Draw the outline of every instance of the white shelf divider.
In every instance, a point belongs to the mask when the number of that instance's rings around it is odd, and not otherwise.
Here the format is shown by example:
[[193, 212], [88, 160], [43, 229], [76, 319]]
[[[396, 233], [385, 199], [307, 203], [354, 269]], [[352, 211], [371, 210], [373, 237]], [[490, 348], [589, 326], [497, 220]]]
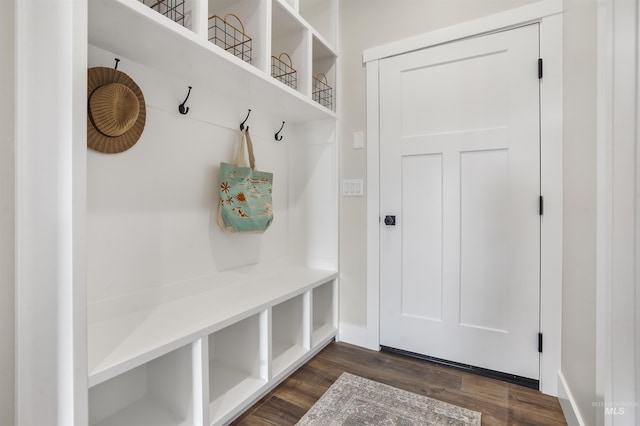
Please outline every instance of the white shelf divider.
[[209, 381], [209, 364], [208, 335], [202, 338], [197, 340], [193, 343], [192, 361], [193, 363], [193, 384], [194, 406], [194, 423], [196, 426], [203, 425], [201, 426], [209, 425], [210, 414], [209, 411], [210, 402]]

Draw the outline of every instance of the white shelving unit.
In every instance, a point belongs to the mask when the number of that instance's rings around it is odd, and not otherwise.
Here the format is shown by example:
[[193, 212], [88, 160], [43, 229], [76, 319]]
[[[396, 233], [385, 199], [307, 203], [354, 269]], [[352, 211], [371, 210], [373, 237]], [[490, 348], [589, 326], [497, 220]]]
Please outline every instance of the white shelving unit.
[[[165, 426], [205, 426], [229, 423], [337, 336], [337, 255], [338, 205], [336, 113], [312, 101], [313, 73], [323, 72], [334, 82], [336, 75], [336, 45], [337, 0], [310, 7], [309, 0], [186, 0], [185, 26], [171, 21], [137, 0], [89, 0], [89, 64], [109, 66], [112, 57], [123, 58], [120, 67], [141, 85], [147, 105], [147, 123], [142, 138], [130, 151], [111, 156], [88, 151], [88, 368], [90, 425], [95, 426], [142, 425]], [[263, 236], [224, 234], [216, 224], [217, 163], [228, 160], [235, 147], [237, 127], [249, 108], [253, 111], [249, 121], [260, 166], [274, 172], [274, 223]], [[224, 18], [229, 12], [239, 16], [252, 40], [251, 64], [209, 42], [208, 17], [215, 14]], [[271, 55], [288, 52], [298, 73], [297, 91], [271, 78]], [[178, 115], [176, 106], [183, 100], [187, 84], [194, 87], [188, 116]], [[272, 139], [282, 121], [286, 121], [282, 143]]]
[[[289, 90], [270, 76], [269, 67], [266, 63], [259, 67], [250, 65], [208, 41], [207, 11], [192, 13], [193, 27], [202, 28], [201, 33], [192, 31], [174, 22], [135, 0], [91, 0], [89, 10], [89, 44], [133, 60], [152, 69], [162, 70], [168, 74], [215, 90], [219, 96], [237, 99], [244, 98], [257, 109], [269, 111], [285, 111], [289, 122], [304, 122], [336, 116], [310, 100], [310, 90]], [[284, 4], [275, 0], [273, 11], [283, 19], [274, 22], [303, 30], [304, 21], [295, 21], [288, 9], [286, 13]], [[307, 70], [299, 69], [299, 81], [306, 75], [310, 80], [309, 57], [302, 60]], [[309, 54], [310, 48], [302, 46], [299, 55]], [[310, 87], [310, 81], [301, 83], [301, 87]], [[264, 54], [270, 60], [272, 50]], [[264, 23], [264, 27], [272, 27], [272, 23]], [[286, 29], [278, 29], [276, 33], [281, 34]], [[256, 2], [261, 8], [266, 2]], [[194, 22], [200, 16], [201, 25]], [[304, 37], [309, 40], [307, 28]], [[254, 89], [249, 94], [247, 87]], [[200, 4], [194, 1], [194, 6]]]

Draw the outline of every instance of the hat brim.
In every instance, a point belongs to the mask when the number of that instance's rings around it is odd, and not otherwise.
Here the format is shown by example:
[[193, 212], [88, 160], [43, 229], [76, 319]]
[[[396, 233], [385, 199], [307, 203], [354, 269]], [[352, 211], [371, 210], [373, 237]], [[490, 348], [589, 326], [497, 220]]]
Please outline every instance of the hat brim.
[[117, 153], [125, 151], [132, 147], [139, 139], [144, 129], [146, 118], [146, 104], [141, 90], [137, 84], [126, 74], [113, 68], [101, 67], [93, 67], [88, 70], [88, 95], [87, 99], [90, 99], [92, 93], [98, 88], [106, 84], [115, 83], [119, 83], [124, 85], [133, 91], [138, 100], [139, 106], [139, 111], [137, 120], [129, 130], [120, 136], [112, 137], [102, 134], [94, 125], [91, 119], [88, 101], [87, 104], [87, 143], [89, 147], [97, 151], [105, 153]]

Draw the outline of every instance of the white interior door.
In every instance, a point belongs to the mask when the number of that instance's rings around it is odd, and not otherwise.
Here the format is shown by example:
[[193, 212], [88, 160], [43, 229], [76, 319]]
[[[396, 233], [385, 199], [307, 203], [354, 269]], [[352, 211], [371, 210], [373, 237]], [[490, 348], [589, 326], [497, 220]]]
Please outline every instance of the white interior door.
[[[538, 24], [464, 40], [385, 59], [380, 62], [380, 114], [381, 158], [380, 207], [382, 216], [380, 250], [381, 286], [380, 345], [534, 379], [539, 379], [539, 356], [538, 352], [540, 272], [540, 156], [538, 59], [539, 55]], [[385, 225], [385, 215], [396, 216], [396, 225]]]

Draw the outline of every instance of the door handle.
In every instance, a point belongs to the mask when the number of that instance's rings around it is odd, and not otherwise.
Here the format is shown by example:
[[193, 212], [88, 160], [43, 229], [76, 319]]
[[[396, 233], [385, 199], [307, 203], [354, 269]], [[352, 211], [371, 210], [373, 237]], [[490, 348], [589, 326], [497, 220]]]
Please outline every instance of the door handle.
[[384, 221], [385, 225], [390, 226], [395, 226], [396, 224], [396, 216], [394, 215], [386, 215]]

